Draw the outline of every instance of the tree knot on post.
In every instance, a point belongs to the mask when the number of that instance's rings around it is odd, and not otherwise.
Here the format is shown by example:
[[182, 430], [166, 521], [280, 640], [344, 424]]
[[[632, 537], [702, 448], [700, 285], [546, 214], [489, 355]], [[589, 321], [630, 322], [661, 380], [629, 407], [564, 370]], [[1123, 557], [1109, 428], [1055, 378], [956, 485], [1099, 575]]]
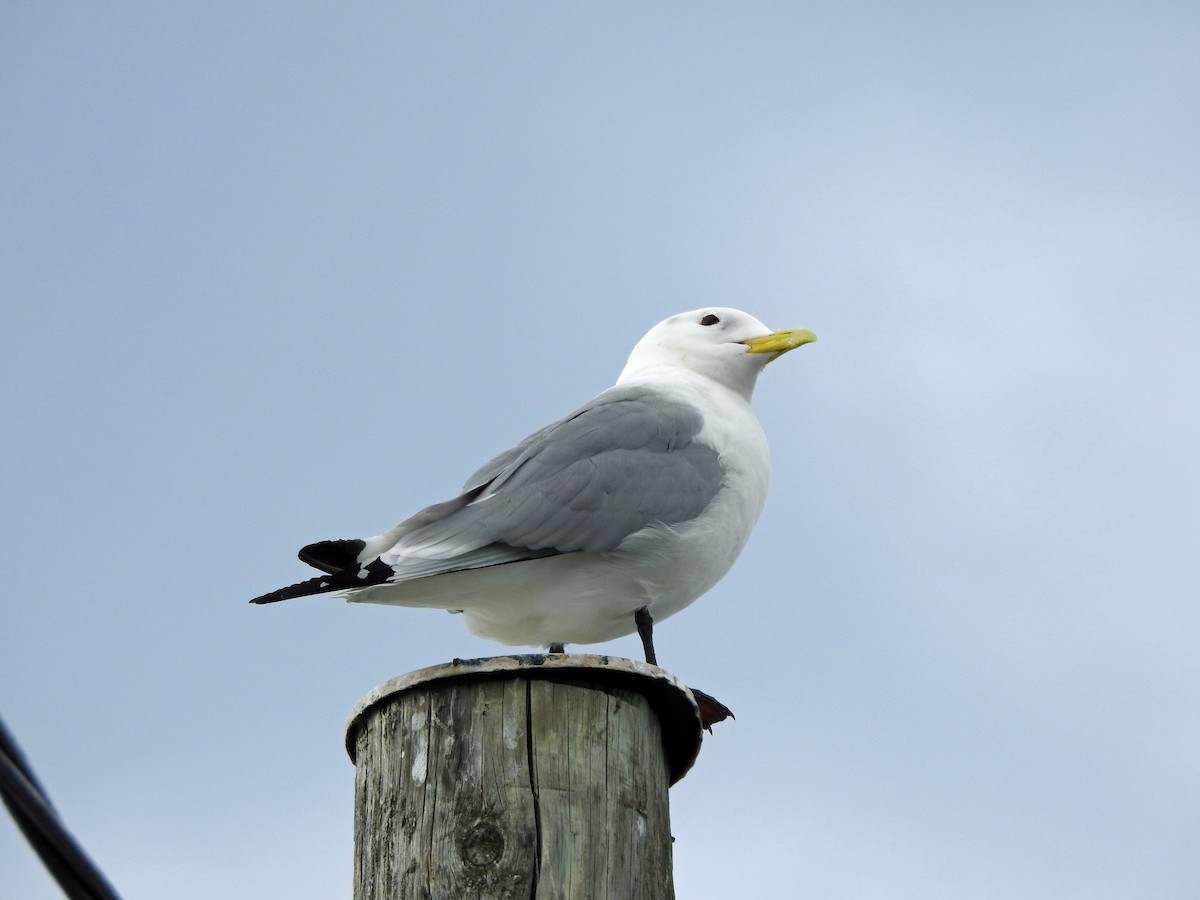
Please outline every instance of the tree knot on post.
[[505, 848], [505, 838], [500, 829], [491, 821], [476, 820], [465, 829], [459, 841], [459, 852], [464, 863], [469, 866], [479, 868], [495, 867], [503, 857]]

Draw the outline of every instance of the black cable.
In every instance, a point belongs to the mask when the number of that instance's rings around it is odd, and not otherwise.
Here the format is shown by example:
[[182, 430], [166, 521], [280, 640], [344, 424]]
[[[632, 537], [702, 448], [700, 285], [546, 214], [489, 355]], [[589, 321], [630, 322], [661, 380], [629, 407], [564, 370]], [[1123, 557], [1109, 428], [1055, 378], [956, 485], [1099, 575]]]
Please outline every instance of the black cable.
[[120, 900], [119, 896], [61, 823], [48, 798], [36, 779], [11, 734], [0, 719], [0, 797], [27, 840], [69, 900]]

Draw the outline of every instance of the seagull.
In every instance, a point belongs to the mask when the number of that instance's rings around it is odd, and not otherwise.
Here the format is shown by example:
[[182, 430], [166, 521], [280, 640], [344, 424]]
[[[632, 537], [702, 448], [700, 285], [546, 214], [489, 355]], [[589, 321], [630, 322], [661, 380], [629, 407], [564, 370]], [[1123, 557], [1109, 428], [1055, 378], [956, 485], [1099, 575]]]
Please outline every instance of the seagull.
[[[746, 543], [766, 500], [770, 466], [767, 440], [749, 401], [761, 370], [782, 354], [817, 339], [810, 330], [772, 330], [748, 313], [729, 308], [706, 308], [672, 316], [656, 325], [636, 344], [615, 384], [567, 416], [539, 430], [476, 470], [455, 498], [429, 506], [375, 537], [320, 541], [301, 548], [298, 558], [324, 574], [253, 598], [250, 603], [261, 604], [331, 592], [349, 601], [443, 609], [460, 613], [470, 632], [509, 645], [541, 646], [561, 654], [567, 645], [596, 643], [638, 632], [647, 663], [657, 665], [652, 626], [683, 609], [715, 585], [728, 572]], [[715, 722], [730, 713], [719, 703], [707, 713]]]

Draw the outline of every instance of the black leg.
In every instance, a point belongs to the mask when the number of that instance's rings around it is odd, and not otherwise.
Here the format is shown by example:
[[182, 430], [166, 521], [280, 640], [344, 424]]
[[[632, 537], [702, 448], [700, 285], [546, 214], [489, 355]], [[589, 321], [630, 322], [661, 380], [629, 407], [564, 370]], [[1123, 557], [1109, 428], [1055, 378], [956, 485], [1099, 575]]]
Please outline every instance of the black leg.
[[551, 654], [563, 654], [565, 650], [563, 643], [550, 643], [548, 651]]
[[634, 616], [638, 633], [643, 645], [646, 662], [652, 665], [658, 665], [653, 644], [653, 620], [646, 607], [642, 607], [635, 612]]

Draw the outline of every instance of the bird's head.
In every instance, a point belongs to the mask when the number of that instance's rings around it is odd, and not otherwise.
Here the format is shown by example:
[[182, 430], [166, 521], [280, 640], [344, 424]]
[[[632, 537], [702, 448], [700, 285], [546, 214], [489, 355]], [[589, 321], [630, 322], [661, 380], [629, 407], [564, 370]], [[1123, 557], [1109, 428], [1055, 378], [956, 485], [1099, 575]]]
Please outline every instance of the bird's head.
[[667, 367], [684, 368], [723, 384], [749, 399], [759, 373], [766, 364], [792, 349], [816, 340], [816, 336], [808, 330], [789, 330], [773, 331], [754, 317], [740, 310], [715, 307], [701, 309], [675, 315], [655, 325], [635, 346], [617, 383], [629, 380], [652, 370]]

